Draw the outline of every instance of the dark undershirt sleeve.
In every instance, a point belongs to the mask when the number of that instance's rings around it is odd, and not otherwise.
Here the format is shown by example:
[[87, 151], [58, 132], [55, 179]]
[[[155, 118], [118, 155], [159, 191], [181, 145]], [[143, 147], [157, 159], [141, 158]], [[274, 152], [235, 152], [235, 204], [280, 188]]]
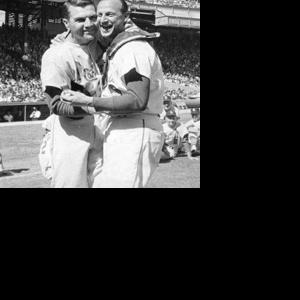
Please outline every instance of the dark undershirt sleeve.
[[47, 85], [45, 92], [47, 102], [51, 113], [62, 116], [82, 116], [89, 115], [82, 108], [78, 107], [74, 107], [69, 104], [65, 103], [60, 100], [60, 96], [62, 92], [62, 90], [56, 87], [48, 86]]
[[147, 106], [149, 98], [150, 88], [150, 80], [147, 78], [137, 73], [136, 69], [132, 69], [124, 76], [124, 80], [126, 84], [128, 91], [119, 96], [115, 96], [106, 98], [93, 97], [93, 103], [96, 111], [111, 111], [117, 113], [125, 113], [140, 112], [145, 110]]

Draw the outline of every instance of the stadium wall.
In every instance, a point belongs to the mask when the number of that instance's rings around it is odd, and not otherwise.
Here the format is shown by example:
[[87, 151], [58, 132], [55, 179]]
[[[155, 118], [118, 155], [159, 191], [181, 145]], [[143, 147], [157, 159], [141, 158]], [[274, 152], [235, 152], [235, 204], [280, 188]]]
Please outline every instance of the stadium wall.
[[14, 103], [0, 102], [0, 122], [7, 122], [3, 120], [4, 113], [5, 115], [9, 110], [14, 117], [14, 122], [29, 121], [30, 119], [29, 117], [32, 112], [33, 107], [36, 107], [41, 113], [40, 121], [41, 120], [45, 120], [50, 114], [50, 112], [48, 106], [45, 102], [41, 101], [37, 101], [39, 102], [16, 103]]

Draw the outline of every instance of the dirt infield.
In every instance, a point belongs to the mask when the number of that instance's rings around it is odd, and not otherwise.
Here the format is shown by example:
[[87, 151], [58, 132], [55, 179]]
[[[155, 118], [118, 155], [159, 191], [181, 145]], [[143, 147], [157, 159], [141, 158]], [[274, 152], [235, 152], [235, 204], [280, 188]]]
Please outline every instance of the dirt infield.
[[[0, 125], [0, 152], [2, 155], [5, 172], [0, 175], [0, 188], [50, 188], [49, 181], [44, 178], [41, 174], [38, 159], [38, 153], [43, 134], [40, 122], [34, 123], [28, 122], [26, 123], [13, 124], [10, 126], [7, 124]], [[147, 188], [200, 188], [200, 161], [191, 161], [184, 157], [179, 157], [174, 160], [166, 163], [161, 163], [149, 184]]]

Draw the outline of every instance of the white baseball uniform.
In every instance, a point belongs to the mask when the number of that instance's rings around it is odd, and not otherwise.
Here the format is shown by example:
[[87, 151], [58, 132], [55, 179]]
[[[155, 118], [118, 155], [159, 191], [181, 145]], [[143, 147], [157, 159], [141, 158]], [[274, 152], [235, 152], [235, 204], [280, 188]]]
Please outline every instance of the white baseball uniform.
[[196, 122], [192, 119], [185, 124], [185, 126], [189, 132], [188, 139], [189, 139], [189, 143], [192, 145], [194, 150], [200, 149], [200, 120], [196, 121]]
[[165, 122], [165, 118], [167, 114], [167, 112], [171, 111], [175, 111], [174, 112], [176, 115], [177, 119], [180, 119], [179, 109], [176, 107], [172, 105], [167, 111], [164, 109], [160, 116], [160, 118], [163, 123]]
[[[94, 115], [87, 115], [81, 118], [74, 116], [62, 116], [54, 115], [51, 121], [52, 127], [51, 138], [47, 138], [51, 146], [51, 167], [46, 174], [52, 179], [51, 186], [55, 188], [86, 188], [91, 187], [94, 177], [101, 171], [103, 154], [101, 134], [96, 126], [94, 126]], [[48, 86], [53, 87], [63, 90], [66, 89], [72, 89], [72, 85], [75, 84], [82, 86], [89, 94], [93, 96], [101, 94], [100, 73], [98, 68], [90, 53], [89, 46], [82, 46], [66, 41], [64, 43], [53, 46], [44, 53], [42, 61], [41, 79], [44, 92]]]
[[160, 60], [153, 48], [146, 41], [131, 41], [120, 48], [110, 61], [108, 71], [108, 85], [103, 91], [102, 97], [109, 97], [119, 95], [109, 87], [112, 85], [122, 92], [127, 92], [127, 87], [123, 76], [131, 70], [136, 68], [136, 72], [150, 80], [150, 93], [147, 107], [143, 112], [124, 115], [120, 115], [110, 114], [111, 118], [105, 134], [103, 158], [103, 170], [95, 179], [93, 188], [138, 188], [145, 187], [159, 164], [161, 150], [163, 145], [163, 139], [162, 126], [159, 117], [163, 109], [163, 100], [164, 84], [162, 68]]
[[183, 145], [183, 141], [184, 137], [188, 134], [188, 131], [184, 125], [179, 122], [177, 122], [176, 127], [172, 128], [166, 123], [163, 124], [163, 130], [165, 137], [165, 138], [164, 142], [166, 146], [166, 150], [170, 158], [174, 158], [177, 156], [178, 152], [182, 147]]

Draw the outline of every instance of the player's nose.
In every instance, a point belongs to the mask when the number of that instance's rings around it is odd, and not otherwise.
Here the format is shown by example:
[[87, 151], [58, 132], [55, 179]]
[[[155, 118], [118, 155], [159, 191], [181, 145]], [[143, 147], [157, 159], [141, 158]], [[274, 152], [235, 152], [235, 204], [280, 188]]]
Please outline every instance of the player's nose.
[[88, 28], [89, 27], [93, 26], [94, 24], [91, 20], [90, 18], [86, 18], [84, 25], [84, 27]]
[[104, 15], [104, 16], [99, 17], [99, 20], [100, 24], [104, 24], [104, 25], [108, 23], [108, 19], [107, 16]]

